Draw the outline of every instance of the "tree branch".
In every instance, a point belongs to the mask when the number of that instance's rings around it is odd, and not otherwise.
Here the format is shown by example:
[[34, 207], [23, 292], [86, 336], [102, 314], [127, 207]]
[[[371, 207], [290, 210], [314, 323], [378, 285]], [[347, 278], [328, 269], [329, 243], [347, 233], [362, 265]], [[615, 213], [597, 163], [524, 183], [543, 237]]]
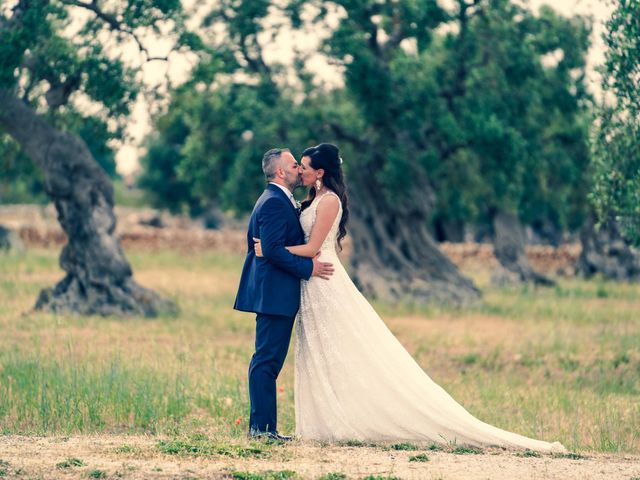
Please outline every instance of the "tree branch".
[[397, 11], [396, 11], [393, 19], [394, 27], [393, 31], [385, 43], [380, 47], [380, 51], [383, 56], [393, 49], [399, 46], [400, 43], [405, 39], [407, 34], [405, 29], [400, 19], [399, 19]]
[[471, 15], [481, 15], [485, 12], [480, 7], [475, 12], [469, 13], [469, 10], [480, 5], [483, 0], [472, 0], [469, 4], [464, 0], [458, 0], [459, 9], [457, 17], [459, 24], [459, 32], [456, 43], [457, 47], [455, 54], [457, 63], [455, 67], [454, 77], [449, 88], [441, 90], [440, 96], [444, 98], [450, 110], [455, 111], [454, 101], [456, 97], [462, 97], [466, 95], [466, 87], [465, 83], [468, 76], [468, 72], [473, 71], [476, 66], [485, 64], [487, 61], [482, 61], [477, 64], [471, 63], [469, 58], [468, 31], [468, 25]]
[[144, 45], [134, 30], [117, 20], [113, 15], [103, 11], [97, 4], [96, 0], [93, 0], [89, 3], [78, 0], [61, 0], [65, 5], [74, 6], [88, 10], [94, 13], [98, 19], [102, 20], [111, 30], [123, 33], [130, 36], [136, 43], [139, 49], [145, 56], [145, 62], [158, 61], [168, 61], [168, 56], [154, 56], [150, 55], [149, 50]]
[[255, 37], [253, 38], [252, 45], [256, 51], [255, 59], [252, 57], [248, 51], [247, 44], [249, 37], [245, 35], [241, 35], [239, 45], [243, 57], [253, 71], [258, 74], [264, 74], [270, 78], [271, 70], [264, 60], [262, 54], [262, 48]]

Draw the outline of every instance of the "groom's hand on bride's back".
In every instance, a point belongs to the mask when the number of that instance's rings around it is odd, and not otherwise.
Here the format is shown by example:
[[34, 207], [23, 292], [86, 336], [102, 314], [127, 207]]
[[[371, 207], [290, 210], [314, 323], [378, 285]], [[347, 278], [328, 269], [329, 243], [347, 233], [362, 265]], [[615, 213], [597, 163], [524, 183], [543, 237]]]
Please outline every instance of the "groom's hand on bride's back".
[[323, 279], [328, 280], [333, 273], [334, 273], [334, 269], [333, 264], [326, 262], [322, 262], [318, 260], [320, 252], [313, 257], [313, 267], [312, 276], [316, 276]]

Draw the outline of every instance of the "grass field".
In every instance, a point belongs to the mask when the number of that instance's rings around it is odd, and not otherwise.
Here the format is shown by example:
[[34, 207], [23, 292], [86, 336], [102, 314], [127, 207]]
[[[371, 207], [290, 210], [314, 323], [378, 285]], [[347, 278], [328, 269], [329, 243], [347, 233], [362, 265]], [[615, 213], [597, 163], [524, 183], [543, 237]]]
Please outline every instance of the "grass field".
[[[57, 264], [58, 250], [33, 249], [22, 255], [0, 255], [0, 430], [4, 435], [114, 434], [148, 434], [177, 439], [203, 439], [230, 443], [243, 441], [247, 426], [246, 372], [253, 345], [254, 317], [231, 310], [242, 260], [238, 255], [212, 252], [189, 255], [171, 251], [128, 251], [137, 281], [175, 299], [182, 309], [178, 318], [87, 318], [30, 311], [40, 289], [51, 285], [63, 275]], [[464, 406], [482, 420], [528, 436], [563, 442], [571, 451], [640, 453], [640, 285], [563, 279], [557, 288], [535, 289], [528, 287], [497, 289], [488, 285], [488, 272], [468, 272], [485, 291], [482, 304], [463, 310], [426, 308], [406, 303], [400, 305], [376, 304], [378, 312], [422, 367]], [[294, 430], [293, 391], [293, 362], [290, 356], [279, 382], [279, 428], [286, 433]]]

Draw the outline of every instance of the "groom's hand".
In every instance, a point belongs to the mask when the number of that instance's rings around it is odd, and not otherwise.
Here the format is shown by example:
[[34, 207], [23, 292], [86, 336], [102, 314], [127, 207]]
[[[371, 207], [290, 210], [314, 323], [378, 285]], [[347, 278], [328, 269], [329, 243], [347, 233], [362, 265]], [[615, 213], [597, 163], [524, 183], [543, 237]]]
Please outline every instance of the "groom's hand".
[[254, 242], [254, 247], [255, 255], [258, 257], [263, 257], [262, 249], [260, 239], [256, 238], [257, 237], [252, 237]]
[[334, 268], [332, 264], [327, 262], [322, 262], [318, 260], [320, 252], [315, 255], [313, 259], [313, 267], [312, 276], [316, 276], [323, 279], [328, 280], [330, 276], [334, 273]]

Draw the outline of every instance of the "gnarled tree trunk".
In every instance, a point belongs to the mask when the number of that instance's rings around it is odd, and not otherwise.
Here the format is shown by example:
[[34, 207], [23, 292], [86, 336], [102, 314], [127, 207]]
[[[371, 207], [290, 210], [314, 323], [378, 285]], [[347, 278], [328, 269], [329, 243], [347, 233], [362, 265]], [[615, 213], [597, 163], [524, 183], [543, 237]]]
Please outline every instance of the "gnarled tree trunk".
[[480, 298], [480, 293], [470, 280], [461, 275], [458, 269], [439, 249], [428, 230], [428, 200], [424, 198], [411, 200], [402, 197], [391, 209], [383, 195], [370, 185], [359, 185], [358, 178], [350, 179], [351, 210], [350, 225], [353, 249], [351, 257], [352, 277], [362, 292], [369, 297], [391, 300], [408, 299], [419, 302], [429, 302], [459, 305], [468, 304]]
[[54, 311], [68, 311], [84, 314], [113, 315], [137, 315], [154, 316], [162, 312], [173, 313], [177, 308], [172, 302], [139, 285], [133, 280], [131, 267], [125, 257], [115, 233], [116, 219], [113, 210], [113, 188], [109, 178], [93, 158], [84, 142], [76, 136], [56, 130], [27, 105], [13, 96], [9, 91], [0, 89], [0, 124], [21, 146], [26, 153], [44, 171], [46, 192], [54, 203], [58, 214], [58, 219], [68, 238], [68, 242], [61, 252], [60, 265], [67, 275], [54, 287], [41, 291], [36, 304], [36, 309], [48, 309]]
[[492, 216], [492, 220], [494, 231], [493, 241], [494, 245], [494, 254], [501, 265], [506, 271], [494, 273], [494, 281], [501, 283], [512, 281], [519, 282], [531, 282], [542, 285], [554, 285], [553, 281], [532, 269], [525, 252], [526, 240], [524, 229], [517, 215], [512, 213], [506, 213], [498, 210]]
[[608, 278], [616, 280], [640, 280], [640, 251], [625, 241], [621, 234], [618, 226], [613, 220], [602, 225], [600, 229], [596, 229], [596, 222], [594, 216], [590, 215], [581, 231], [580, 237], [582, 246], [582, 251], [576, 265], [576, 271], [584, 276], [589, 277], [599, 273]]

